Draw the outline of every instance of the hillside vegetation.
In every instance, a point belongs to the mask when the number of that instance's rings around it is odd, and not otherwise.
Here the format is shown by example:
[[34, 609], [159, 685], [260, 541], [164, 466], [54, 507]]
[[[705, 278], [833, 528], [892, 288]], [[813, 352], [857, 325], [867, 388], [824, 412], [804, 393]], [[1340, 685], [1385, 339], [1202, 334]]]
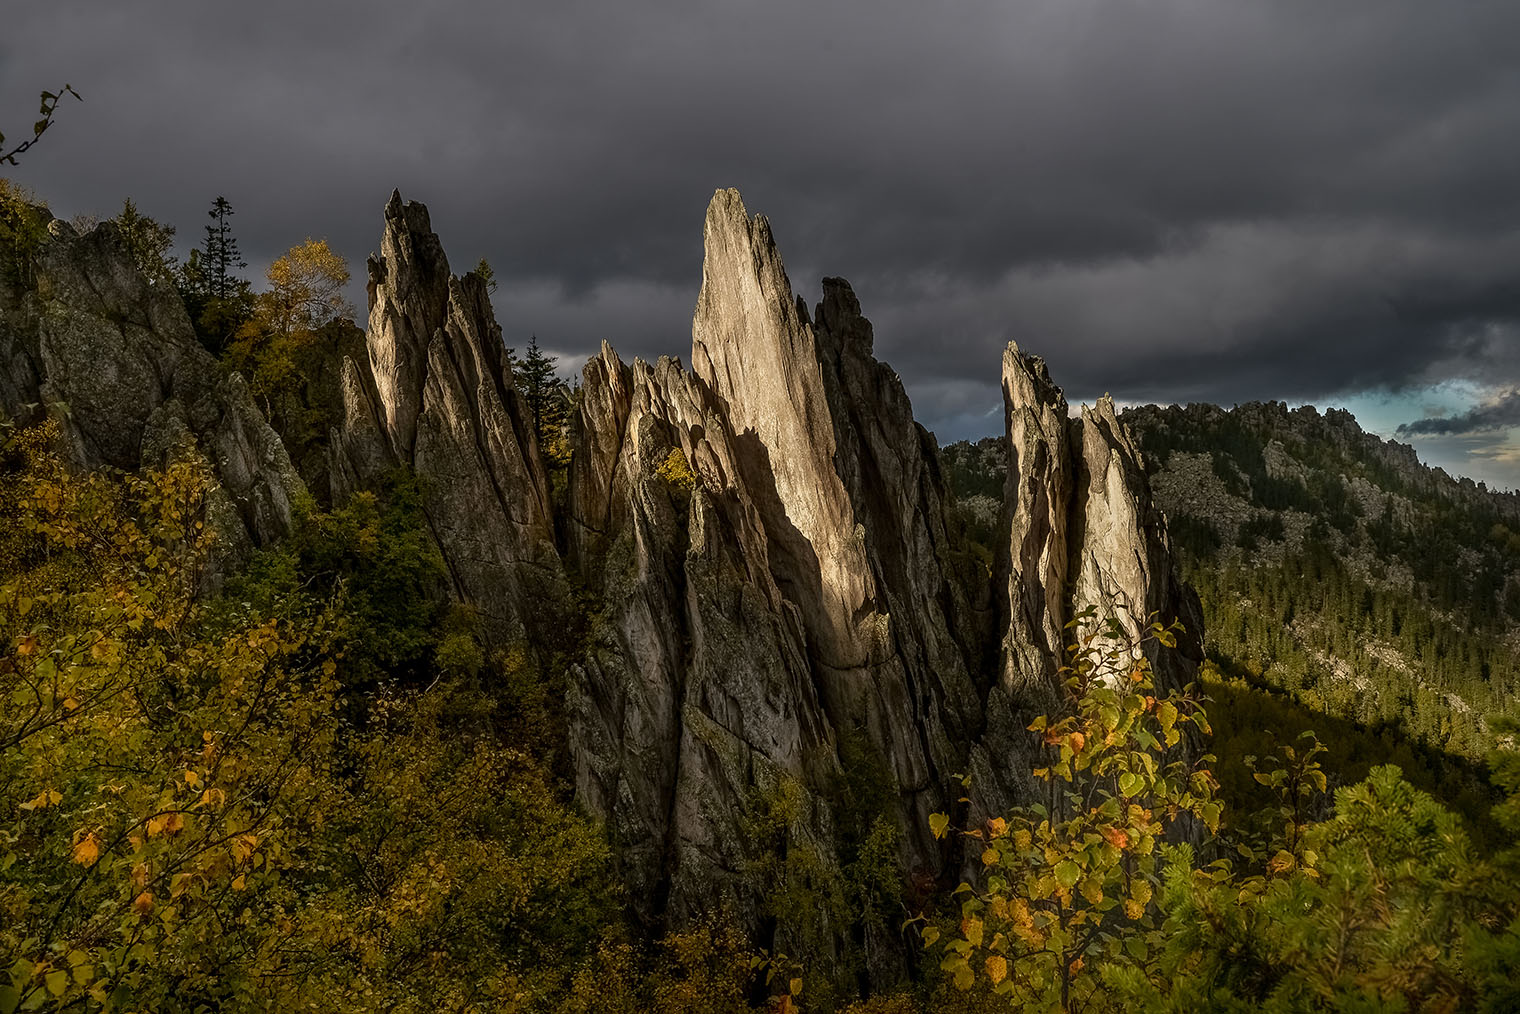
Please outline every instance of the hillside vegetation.
[[[339, 295], [349, 268], [319, 239], [273, 261], [261, 292], [245, 279], [221, 198], [203, 248], [183, 266], [168, 259], [170, 230], [128, 206], [110, 223], [69, 225], [3, 187], [0, 191], [0, 362], [9, 415], [0, 414], [0, 1010], [603, 1012], [962, 1014], [991, 1010], [1513, 1010], [1520, 1001], [1520, 759], [1503, 712], [1509, 580], [1398, 555], [1424, 532], [1421, 472], [1393, 504], [1382, 550], [1355, 477], [1329, 479], [1264, 440], [1259, 469], [1246, 439], [1218, 461], [1229, 511], [1184, 527], [1190, 571], [1226, 627], [1195, 684], [1198, 630], [1107, 615], [1087, 595], [1133, 555], [1153, 564], [1134, 596], [1186, 607], [1130, 438], [1107, 405], [1089, 418], [1091, 446], [1068, 448], [1064, 400], [1039, 359], [1010, 348], [1004, 367], [1025, 386], [1054, 497], [1037, 537], [1079, 540], [1093, 573], [1007, 575], [1006, 452], [995, 441], [936, 450], [891, 369], [871, 358], [871, 329], [847, 283], [829, 278], [814, 322], [790, 299], [761, 302], [775, 347], [817, 355], [772, 363], [809, 395], [811, 430], [781, 429], [774, 454], [727, 414], [742, 395], [761, 423], [795, 403], [786, 384], [716, 389], [675, 362], [623, 364], [607, 346], [571, 390], [536, 343], [512, 356], [489, 305], [490, 267], [451, 275], [423, 207], [391, 198], [367, 335]], [[785, 281], [767, 225], [722, 191], [709, 211], [721, 282]], [[1357, 587], [1390, 623], [1389, 658], [1410, 630], [1412, 682], [1362, 674], [1329, 631], [1365, 647]], [[859, 601], [819, 596], [819, 559], [783, 507], [834, 489], [816, 533]], [[705, 350], [749, 366], [734, 321], [751, 302], [704, 299]], [[1208, 581], [1270, 584], [1293, 607], [1283, 640], [1268, 639], [1253, 607]], [[999, 660], [998, 605], [1012, 594], [1056, 620], [1009, 637], [1023, 670]], [[413, 326], [429, 344], [426, 375], [364, 373], [353, 356], [415, 348]], [[1426, 683], [1473, 714], [1459, 727], [1418, 697]], [[1350, 678], [1380, 689], [1374, 707], [1330, 693]], [[117, 379], [102, 387], [58, 362], [109, 364]], [[1510, 524], [1498, 520], [1476, 553], [1508, 552]], [[1491, 501], [1455, 485], [1450, 511]], [[380, 419], [406, 423], [407, 439], [380, 441]], [[1080, 477], [1123, 473], [1102, 498]], [[1083, 543], [1077, 513], [1111, 537]]]

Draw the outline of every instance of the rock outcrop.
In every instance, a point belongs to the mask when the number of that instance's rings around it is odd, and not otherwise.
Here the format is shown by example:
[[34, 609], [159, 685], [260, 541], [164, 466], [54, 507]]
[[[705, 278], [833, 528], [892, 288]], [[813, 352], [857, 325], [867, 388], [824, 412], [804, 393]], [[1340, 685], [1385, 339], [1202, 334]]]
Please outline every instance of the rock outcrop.
[[515, 388], [484, 281], [474, 274], [453, 277], [425, 207], [394, 194], [385, 209], [385, 228], [379, 255], [369, 259], [367, 361], [344, 360], [345, 425], [332, 438], [334, 500], [373, 483], [387, 468], [407, 467], [421, 479], [425, 512], [448, 565], [455, 597], [477, 611], [487, 632], [498, 641], [543, 638], [556, 623], [555, 606], [565, 591], [549, 505], [548, 483], [526, 405]]
[[[369, 260], [369, 323], [365, 353], [342, 361], [343, 420], [327, 448], [334, 501], [381, 484], [394, 468], [414, 473], [457, 600], [474, 608], [494, 644], [521, 642], [571, 658], [566, 708], [570, 765], [581, 804], [608, 822], [635, 908], [654, 926], [725, 905], [758, 928], [786, 871], [804, 870], [814, 892], [836, 891], [849, 850], [872, 828], [889, 828], [906, 870], [943, 875], [962, 858], [928, 832], [928, 814], [959, 807], [963, 772], [972, 772], [971, 820], [1033, 798], [1040, 746], [1025, 729], [1030, 717], [1057, 704], [1066, 621], [1090, 605], [1137, 634], [1153, 614], [1200, 630], [1195, 601], [1175, 582], [1163, 520], [1151, 503], [1138, 448], [1106, 399], [1074, 421], [1043, 363], [1010, 346], [1002, 361], [1008, 454], [1000, 550], [991, 566], [973, 550], [954, 508], [933, 436], [916, 423], [900, 377], [873, 356], [873, 329], [848, 282], [828, 277], [813, 310], [793, 292], [766, 219], [749, 215], [735, 190], [717, 192], [706, 215], [703, 281], [693, 320], [691, 370], [673, 359], [625, 364], [607, 344], [586, 366], [571, 426], [572, 461], [555, 497], [481, 277], [453, 275], [425, 207], [391, 196], [379, 254]], [[212, 459], [249, 544], [269, 542], [286, 530], [300, 482], [236, 376], [226, 377], [196, 344], [177, 298], [144, 282], [109, 225], [82, 236], [55, 222], [29, 289], [9, 280], [0, 296], [0, 396], [13, 416], [31, 402], [69, 401], [68, 439], [82, 463], [137, 467], [190, 440]], [[1166, 682], [1184, 682], [1198, 656], [1196, 637], [1178, 654], [1154, 659]], [[866, 930], [867, 961], [893, 961], [890, 931]], [[852, 948], [821, 907], [814, 937]], [[873, 793], [869, 804], [844, 789], [863, 774]]]
[[118, 229], [107, 221], [84, 233], [55, 218], [34, 250], [0, 243], [0, 411], [23, 423], [49, 412], [57, 419], [68, 453], [78, 466], [131, 469], [163, 463], [168, 456], [190, 449], [208, 459], [220, 483], [211, 493], [219, 526], [221, 566], [230, 566], [253, 546], [265, 545], [289, 532], [294, 504], [306, 491], [277, 435], [267, 424], [239, 376], [226, 374], [198, 343], [181, 299], [172, 288], [150, 283], [138, 269]]
[[1116, 616], [1144, 610], [1128, 627], [1138, 633], [1148, 615], [1182, 612], [1159, 515], [1151, 508], [1137, 454], [1107, 405], [1074, 422], [1043, 364], [1009, 347], [1004, 380], [1010, 447], [1006, 557], [993, 574], [968, 568], [932, 436], [916, 424], [899, 378], [872, 356], [873, 332], [847, 282], [828, 278], [814, 313], [793, 293], [765, 218], [750, 218], [736, 192], [719, 191], [706, 216], [703, 285], [694, 320], [691, 373], [672, 360], [624, 365], [607, 345], [584, 369], [569, 483], [568, 558], [604, 605], [577, 680], [571, 723], [578, 791], [590, 809], [608, 816], [646, 913], [681, 916], [723, 897], [755, 897], [753, 824], [766, 799], [786, 787], [804, 802], [792, 815], [793, 847], [816, 847], [828, 858], [846, 815], [830, 790], [840, 768], [865, 756], [878, 763], [905, 866], [938, 871], [945, 858], [926, 830], [929, 811], [954, 808], [963, 770], [974, 772], [973, 812], [990, 814], [1031, 797], [1038, 745], [1025, 730], [1030, 717], [1056, 703], [1066, 620], [1091, 603]]

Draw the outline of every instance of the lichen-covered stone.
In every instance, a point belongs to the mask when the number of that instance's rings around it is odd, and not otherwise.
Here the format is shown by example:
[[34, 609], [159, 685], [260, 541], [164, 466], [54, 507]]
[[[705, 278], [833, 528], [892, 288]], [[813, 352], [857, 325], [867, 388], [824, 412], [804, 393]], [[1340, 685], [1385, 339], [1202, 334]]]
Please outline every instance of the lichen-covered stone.
[[294, 505], [307, 493], [282, 444], [255, 405], [240, 376], [226, 374], [196, 340], [182, 301], [173, 289], [151, 283], [141, 274], [115, 225], [107, 221], [82, 234], [61, 220], [52, 220], [40, 248], [22, 265], [11, 248], [0, 248], [0, 409], [10, 417], [29, 422], [50, 409], [61, 424], [63, 443], [78, 466], [130, 468], [161, 465], [188, 442], [210, 463], [220, 484], [212, 499], [222, 507], [220, 566], [232, 566], [254, 546], [267, 545], [290, 531]]

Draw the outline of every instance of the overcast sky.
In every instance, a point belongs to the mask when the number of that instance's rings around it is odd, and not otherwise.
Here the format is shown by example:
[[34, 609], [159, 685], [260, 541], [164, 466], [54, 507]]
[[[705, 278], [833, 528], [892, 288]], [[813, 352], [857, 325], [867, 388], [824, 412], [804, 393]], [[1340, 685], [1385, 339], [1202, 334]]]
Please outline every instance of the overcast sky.
[[510, 345], [535, 334], [569, 363], [609, 338], [623, 355], [689, 354], [690, 316], [700, 282], [702, 212], [715, 187], [738, 186], [751, 210], [769, 215], [795, 288], [816, 301], [822, 274], [849, 277], [877, 328], [877, 353], [904, 376], [919, 418], [945, 440], [999, 430], [998, 353], [1009, 338], [1044, 356], [1074, 401], [1110, 391], [1123, 402], [1264, 399], [1350, 405], [1371, 429], [1412, 442], [1428, 460], [1507, 488], [1520, 483], [1520, 2], [1452, 0], [645, 0], [180, 3], [56, 0], [10, 5], [0, 35], [0, 131], [27, 134], [39, 91], [70, 82], [86, 100], [61, 107], [57, 125], [12, 174], [65, 215], [114, 212], [126, 196], [197, 243], [210, 200], [225, 194], [251, 274], [307, 235], [328, 238], [361, 277], [391, 188], [427, 204], [456, 271], [488, 256], [501, 283], [495, 302]]

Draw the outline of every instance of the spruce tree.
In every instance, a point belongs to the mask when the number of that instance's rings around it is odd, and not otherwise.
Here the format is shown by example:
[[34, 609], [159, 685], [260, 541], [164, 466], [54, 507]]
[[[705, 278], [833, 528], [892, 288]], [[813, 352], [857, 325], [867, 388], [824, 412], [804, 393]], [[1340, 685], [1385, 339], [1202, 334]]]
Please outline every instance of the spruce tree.
[[210, 298], [225, 300], [231, 296], [238, 283], [242, 280], [235, 275], [235, 271], [247, 267], [246, 262], [242, 260], [236, 240], [231, 231], [229, 219], [234, 212], [227, 199], [219, 194], [208, 214], [215, 224], [206, 226], [203, 253]]
[[250, 283], [236, 272], [246, 266], [228, 222], [234, 210], [224, 196], [217, 196], [208, 214], [214, 224], [205, 226], [205, 237], [202, 247], [191, 251], [189, 259], [179, 270], [178, 287], [201, 343], [211, 351], [220, 355], [232, 337], [253, 312], [253, 295]]
[[557, 357], [543, 353], [534, 334], [530, 339], [525, 357], [518, 360], [510, 360], [516, 382], [528, 406], [539, 447], [551, 469], [568, 464], [568, 449], [563, 438], [564, 424], [568, 416], [569, 388], [555, 373]]

